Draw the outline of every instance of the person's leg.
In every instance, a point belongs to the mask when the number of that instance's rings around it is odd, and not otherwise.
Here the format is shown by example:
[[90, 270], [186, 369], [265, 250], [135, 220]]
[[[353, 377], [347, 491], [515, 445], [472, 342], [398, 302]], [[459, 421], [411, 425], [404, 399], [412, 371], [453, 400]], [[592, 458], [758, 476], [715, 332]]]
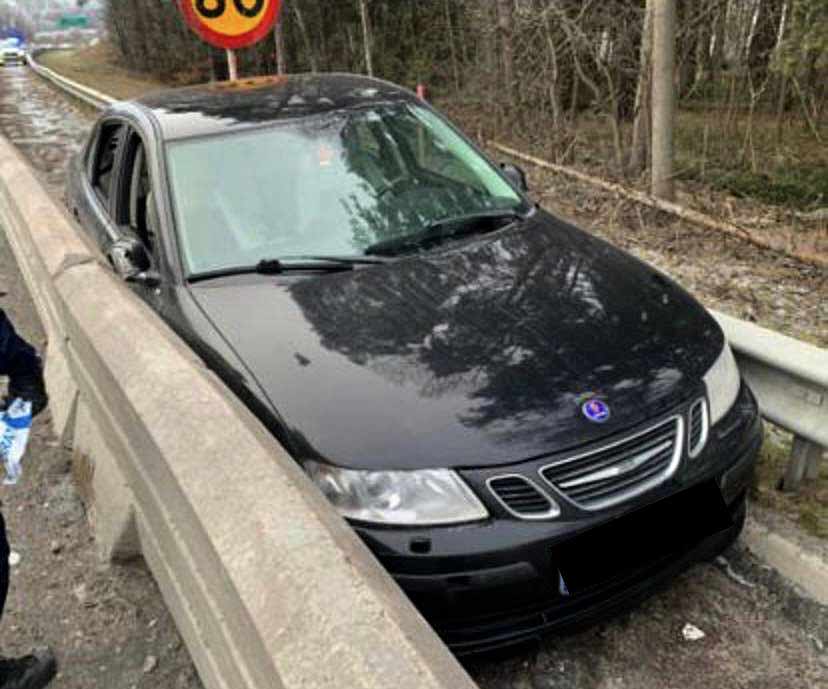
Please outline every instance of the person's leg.
[[[41, 689], [47, 685], [56, 674], [56, 661], [52, 652], [47, 649], [42, 649], [22, 658], [8, 659], [0, 657], [0, 689]], [[5, 520], [0, 510], [0, 619], [4, 609], [9, 587], [9, 561], [10, 549], [6, 532]]]

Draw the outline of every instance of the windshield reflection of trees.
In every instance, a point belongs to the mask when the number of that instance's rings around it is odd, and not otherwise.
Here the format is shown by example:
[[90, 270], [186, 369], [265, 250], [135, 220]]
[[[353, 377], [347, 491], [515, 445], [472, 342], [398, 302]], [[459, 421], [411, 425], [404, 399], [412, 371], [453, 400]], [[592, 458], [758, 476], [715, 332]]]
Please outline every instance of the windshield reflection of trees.
[[[293, 285], [292, 294], [319, 335], [322, 345], [402, 386], [415, 386], [422, 397], [461, 396], [467, 398], [460, 423], [487, 431], [504, 443], [519, 442], [523, 433], [536, 433], [539, 426], [547, 428], [550, 439], [555, 435], [556, 419], [571, 419], [574, 401], [586, 391], [599, 389], [603, 380], [623, 381], [618, 389], [648, 387], [642, 392], [648, 396], [673, 385], [680, 374], [674, 365], [650, 371], [647, 378], [622, 378], [626, 370], [647, 371], [645, 347], [653, 343], [641, 337], [640, 328], [624, 327], [617, 315], [619, 301], [629, 298], [618, 292], [618, 275], [613, 275], [613, 283], [572, 243], [580, 240], [563, 230], [555, 239], [536, 226], [506, 233], [492, 241], [480, 240], [474, 247], [401, 261], [386, 269], [370, 269], [336, 280], [311, 280]], [[608, 350], [625, 352], [624, 372], [607, 363]]]
[[[426, 126], [415, 119], [405, 105], [379, 107], [366, 112], [355, 111], [349, 114], [348, 121], [339, 133], [345, 168], [355, 180], [359, 193], [352, 191], [339, 201], [348, 218], [355, 248], [360, 251], [379, 242], [417, 232], [440, 220], [495, 208], [498, 200], [483, 189], [422, 167], [413, 148], [416, 144], [412, 137], [418, 128], [427, 131]], [[440, 149], [429, 137], [423, 136], [420, 145], [430, 156], [441, 159], [442, 166], [463, 165], [453, 155]], [[364, 136], [371, 137], [371, 145], [365, 146]], [[405, 125], [412, 129], [407, 134]], [[358, 131], [362, 127], [362, 137]]]

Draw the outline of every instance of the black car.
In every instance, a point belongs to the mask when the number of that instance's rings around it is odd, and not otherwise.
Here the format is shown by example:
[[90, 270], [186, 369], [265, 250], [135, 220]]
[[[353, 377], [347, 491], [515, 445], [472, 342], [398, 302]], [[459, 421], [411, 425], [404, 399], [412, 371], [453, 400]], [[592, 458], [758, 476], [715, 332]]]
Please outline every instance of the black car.
[[762, 435], [755, 400], [743, 382], [722, 332], [706, 310], [676, 284], [654, 269], [532, 204], [520, 169], [494, 165], [446, 120], [412, 93], [383, 81], [348, 75], [306, 75], [217, 84], [167, 92], [113, 106], [103, 114], [71, 169], [67, 198], [72, 212], [133, 289], [175, 329], [274, 433], [458, 654], [512, 644], [628, 606], [693, 562], [719, 553], [738, 536], [745, 518], [746, 494]]

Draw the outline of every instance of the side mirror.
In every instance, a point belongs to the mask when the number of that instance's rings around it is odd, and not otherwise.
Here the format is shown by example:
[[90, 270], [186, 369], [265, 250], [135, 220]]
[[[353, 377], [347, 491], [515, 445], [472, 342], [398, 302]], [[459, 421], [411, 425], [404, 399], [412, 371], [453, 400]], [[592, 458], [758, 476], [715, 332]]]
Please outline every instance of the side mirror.
[[135, 282], [138, 275], [150, 270], [150, 260], [144, 245], [137, 237], [125, 236], [116, 240], [110, 247], [107, 255], [116, 273], [125, 280]]
[[529, 192], [529, 187], [526, 175], [523, 169], [515, 165], [508, 163], [501, 163], [501, 169], [503, 173], [513, 186], [523, 192]]

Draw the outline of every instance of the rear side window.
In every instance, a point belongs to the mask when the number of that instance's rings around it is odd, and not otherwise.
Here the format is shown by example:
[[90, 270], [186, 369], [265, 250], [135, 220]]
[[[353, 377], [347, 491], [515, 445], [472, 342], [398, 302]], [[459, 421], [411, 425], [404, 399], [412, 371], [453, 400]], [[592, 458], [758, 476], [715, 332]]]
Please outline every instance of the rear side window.
[[120, 124], [104, 124], [101, 129], [97, 144], [92, 177], [92, 186], [104, 202], [108, 202], [111, 196], [111, 188], [118, 149], [124, 133], [124, 126]]

